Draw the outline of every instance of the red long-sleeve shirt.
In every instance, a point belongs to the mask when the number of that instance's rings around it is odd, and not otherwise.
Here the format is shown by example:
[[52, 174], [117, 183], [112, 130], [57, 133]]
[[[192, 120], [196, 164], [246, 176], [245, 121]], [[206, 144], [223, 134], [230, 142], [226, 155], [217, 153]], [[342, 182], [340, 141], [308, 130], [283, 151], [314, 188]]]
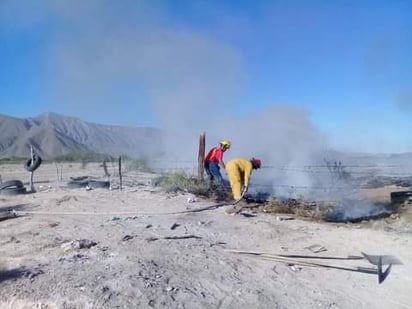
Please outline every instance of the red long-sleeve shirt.
[[218, 163], [222, 161], [223, 159], [223, 150], [219, 147], [213, 147], [208, 153], [205, 158], [205, 162], [213, 162]]

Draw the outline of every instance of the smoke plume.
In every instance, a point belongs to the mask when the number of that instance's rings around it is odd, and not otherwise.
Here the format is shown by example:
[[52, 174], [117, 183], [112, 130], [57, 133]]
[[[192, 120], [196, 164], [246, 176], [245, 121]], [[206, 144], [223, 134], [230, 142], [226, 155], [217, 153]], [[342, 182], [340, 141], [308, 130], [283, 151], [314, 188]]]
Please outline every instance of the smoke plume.
[[160, 126], [166, 132], [164, 156], [169, 160], [189, 161], [194, 167], [197, 157], [198, 135], [206, 131], [208, 148], [218, 144], [222, 138], [231, 140], [233, 145], [226, 155], [226, 161], [234, 157], [257, 157], [263, 159], [263, 169], [253, 172], [255, 181], [268, 189], [287, 196], [290, 185], [308, 187], [319, 182], [324, 175], [313, 175], [292, 169], [321, 162], [327, 146], [324, 138], [311, 122], [309, 112], [298, 107], [291, 107], [274, 104], [265, 109], [238, 116], [236, 103], [241, 96], [247, 77], [247, 68], [240, 50], [207, 34], [170, 21], [167, 10], [154, 1], [45, 1], [32, 3], [28, 7], [22, 2], [5, 0], [2, 20], [17, 23], [23, 33], [47, 31], [48, 38], [43, 47], [44, 72], [39, 72], [46, 80], [46, 89], [52, 110], [80, 117], [87, 120], [123, 125], [139, 125], [148, 121]]

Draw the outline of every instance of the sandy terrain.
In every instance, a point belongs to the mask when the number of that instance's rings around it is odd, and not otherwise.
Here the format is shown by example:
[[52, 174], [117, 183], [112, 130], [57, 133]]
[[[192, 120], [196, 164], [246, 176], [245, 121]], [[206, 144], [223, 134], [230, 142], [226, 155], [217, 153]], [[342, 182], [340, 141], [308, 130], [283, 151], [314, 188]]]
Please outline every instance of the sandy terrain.
[[[252, 217], [226, 214], [225, 207], [194, 213], [169, 214], [211, 205], [210, 201], [198, 200], [188, 203], [189, 194], [167, 194], [149, 184], [154, 175], [136, 172], [128, 173], [124, 178], [124, 191], [100, 189], [68, 189], [63, 181], [57, 181], [55, 167], [44, 165], [36, 172], [35, 179], [52, 182], [36, 184], [37, 193], [12, 197], [0, 196], [0, 210], [12, 207], [27, 215], [0, 222], [0, 308], [412, 308], [412, 229], [405, 229], [402, 220], [381, 220], [363, 224], [336, 224], [297, 220], [282, 220], [276, 215], [258, 213]], [[379, 285], [377, 275], [333, 269], [293, 265], [230, 252], [226, 249], [236, 249], [277, 253], [343, 257], [365, 253], [396, 255], [405, 265], [394, 265], [387, 279]], [[83, 175], [101, 176], [102, 170], [92, 165], [84, 169], [74, 166], [64, 168], [64, 177]], [[351, 267], [375, 267], [364, 260], [321, 260], [322, 263]], [[0, 172], [4, 180], [29, 178], [27, 174], [9, 166], [1, 166]], [[95, 242], [90, 248], [78, 248], [75, 241], [84, 239]], [[328, 251], [313, 253], [306, 248], [312, 245], [322, 245]], [[163, 239], [176, 236], [184, 239]]]

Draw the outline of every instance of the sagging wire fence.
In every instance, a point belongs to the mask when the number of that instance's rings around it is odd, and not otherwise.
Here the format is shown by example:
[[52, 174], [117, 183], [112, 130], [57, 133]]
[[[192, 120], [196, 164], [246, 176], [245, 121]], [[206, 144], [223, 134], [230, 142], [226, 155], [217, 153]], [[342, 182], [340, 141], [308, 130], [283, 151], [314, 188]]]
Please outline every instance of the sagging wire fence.
[[[336, 190], [347, 190], [348, 187], [343, 180], [365, 179], [377, 177], [412, 178], [412, 165], [378, 164], [350, 164], [346, 165], [336, 162], [331, 163], [327, 162], [325, 164], [299, 165], [264, 165], [261, 169], [265, 174], [272, 174], [278, 180], [269, 182], [259, 181], [259, 171], [254, 172], [255, 180], [252, 186], [259, 190], [263, 190], [277, 188], [288, 190], [317, 190], [321, 191]], [[44, 165], [40, 168], [36, 178], [37, 182], [52, 180], [66, 181], [71, 177], [81, 176], [86, 174], [93, 177], [102, 177], [103, 167], [103, 163], [91, 162], [86, 165], [83, 163], [61, 163], [57, 164], [53, 162]], [[198, 171], [197, 162], [192, 160], [154, 160], [147, 162], [147, 166], [139, 166], [130, 161], [125, 160], [124, 167], [125, 173], [142, 170], [149, 172], [160, 174], [171, 173], [184, 173], [188, 175], [196, 175]], [[13, 168], [0, 165], [0, 173], [4, 181], [14, 177], [27, 178], [27, 173], [23, 168], [19, 169], [17, 165]], [[310, 186], [299, 183], [282, 183], [279, 179], [283, 175], [288, 175], [288, 179], [299, 178], [299, 174], [312, 179], [321, 178], [325, 179], [322, 184], [317, 184], [313, 181]], [[114, 166], [109, 166], [109, 171], [114, 177], [118, 174]]]
[[[323, 164], [303, 165], [299, 166], [295, 165], [275, 165], [271, 164], [262, 166], [261, 170], [275, 170], [289, 172], [294, 172], [320, 174], [341, 173], [348, 171], [351, 175], [368, 176], [372, 174], [386, 176], [412, 176], [412, 164], [401, 164], [397, 165], [391, 164], [344, 164], [335, 162], [328, 164]], [[196, 169], [197, 162], [190, 160], [154, 160], [151, 165], [156, 171], [181, 170]]]
[[[412, 184], [412, 165], [378, 164], [353, 164], [345, 165], [340, 162], [330, 162], [325, 159], [325, 164], [301, 165], [303, 166], [291, 165], [266, 165], [262, 167], [260, 171], [254, 172], [253, 187], [257, 190], [271, 190], [275, 189], [303, 191], [322, 191], [324, 192], [341, 190], [347, 192], [360, 186], [361, 181], [365, 182], [378, 177], [397, 178], [409, 178]], [[166, 163], [163, 160], [156, 170], [160, 172], [191, 172], [194, 176], [196, 174], [195, 161], [175, 161], [171, 160]], [[260, 179], [261, 171], [266, 173], [266, 181]], [[294, 179], [299, 179], [303, 175], [306, 181], [290, 182]], [[272, 180], [268, 180], [267, 174], [273, 174], [273, 177], [268, 177]], [[287, 181], [282, 182], [282, 178]]]

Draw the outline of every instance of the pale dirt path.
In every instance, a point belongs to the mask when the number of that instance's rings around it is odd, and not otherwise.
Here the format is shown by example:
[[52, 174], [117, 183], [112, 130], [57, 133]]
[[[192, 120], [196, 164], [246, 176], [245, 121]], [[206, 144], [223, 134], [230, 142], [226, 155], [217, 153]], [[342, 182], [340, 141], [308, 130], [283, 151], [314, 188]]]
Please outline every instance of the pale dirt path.
[[[150, 186], [140, 185], [121, 192], [99, 189], [90, 191], [59, 188], [56, 183], [52, 183], [53, 190], [24, 196], [1, 198], [1, 206], [29, 204], [25, 210], [57, 212], [96, 212], [100, 215], [32, 215], [0, 222], [0, 255], [9, 271], [23, 267], [44, 272], [33, 278], [19, 276], [0, 280], [0, 308], [301, 308], [412, 308], [412, 250], [410, 233], [385, 232], [381, 221], [368, 226], [349, 224], [328, 224], [297, 220], [279, 222], [275, 216], [263, 214], [250, 218], [226, 215], [224, 208], [197, 213], [170, 215], [142, 215], [142, 213], [161, 213], [178, 211], [210, 205], [206, 200], [188, 204], [188, 195], [171, 195], [154, 191]], [[311, 254], [305, 247], [314, 244], [324, 245], [329, 251], [317, 254], [335, 256], [358, 255], [363, 251], [372, 254], [394, 254], [405, 263], [401, 266], [394, 266], [390, 275], [384, 283], [379, 286], [376, 275], [300, 266], [294, 270], [285, 264], [227, 252], [224, 248], [231, 248], [289, 254]], [[65, 252], [60, 246], [66, 242], [82, 238], [96, 241], [98, 246]], [[150, 237], [195, 235], [203, 238], [194, 239], [146, 241]], [[336, 265], [371, 266], [365, 261], [335, 261]], [[114, 212], [138, 212], [128, 215], [100, 214]], [[134, 237], [126, 241], [121, 240], [126, 234]], [[151, 178], [143, 174], [141, 184]], [[180, 224], [174, 230], [170, 229], [174, 223]]]

